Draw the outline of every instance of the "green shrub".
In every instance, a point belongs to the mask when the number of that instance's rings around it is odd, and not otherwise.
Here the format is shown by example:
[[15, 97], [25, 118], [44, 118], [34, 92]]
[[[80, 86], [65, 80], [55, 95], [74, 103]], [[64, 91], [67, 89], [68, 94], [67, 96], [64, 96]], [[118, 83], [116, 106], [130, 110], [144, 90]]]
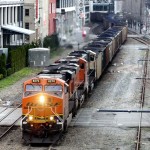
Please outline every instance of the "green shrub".
[[7, 76], [7, 72], [6, 68], [2, 67], [4, 68], [0, 68], [0, 74], [3, 74], [3, 77], [6, 77]]
[[9, 76], [14, 73], [14, 68], [8, 68], [7, 71], [7, 76]]
[[0, 80], [3, 79], [3, 74], [0, 74]]
[[27, 53], [27, 49], [24, 48], [26, 47], [20, 47], [16, 49], [9, 52], [9, 64], [10, 62], [12, 69], [13, 67], [15, 72], [20, 70], [25, 67], [26, 67], [26, 61]]
[[48, 36], [45, 37], [43, 42], [43, 46], [46, 48], [50, 47], [51, 49], [55, 49], [59, 47], [59, 42], [57, 34], [52, 34], [54, 35]]
[[6, 67], [6, 58], [5, 54], [1, 54], [3, 55], [0, 55], [0, 66], [1, 68]]

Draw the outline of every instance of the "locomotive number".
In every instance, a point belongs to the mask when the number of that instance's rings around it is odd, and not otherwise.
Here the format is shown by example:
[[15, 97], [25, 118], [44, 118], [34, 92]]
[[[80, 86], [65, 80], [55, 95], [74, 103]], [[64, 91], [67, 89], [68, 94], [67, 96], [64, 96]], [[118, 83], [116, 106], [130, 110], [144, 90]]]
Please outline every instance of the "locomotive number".
[[33, 78], [32, 83], [40, 83], [40, 80], [38, 79], [34, 79]]
[[54, 80], [47, 80], [48, 83], [56, 83], [56, 80], [52, 79]]

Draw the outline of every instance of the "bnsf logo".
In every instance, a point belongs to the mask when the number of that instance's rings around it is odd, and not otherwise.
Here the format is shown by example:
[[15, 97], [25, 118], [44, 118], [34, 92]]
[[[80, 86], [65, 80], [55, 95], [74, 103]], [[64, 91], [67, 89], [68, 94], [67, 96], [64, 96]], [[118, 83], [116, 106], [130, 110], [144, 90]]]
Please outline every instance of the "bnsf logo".
[[47, 107], [56, 107], [61, 105], [61, 103], [59, 102], [54, 103], [52, 102], [48, 102], [43, 105], [39, 103], [30, 102], [26, 103], [26, 104], [24, 108], [25, 109], [27, 109], [33, 107], [42, 107], [40, 106]]

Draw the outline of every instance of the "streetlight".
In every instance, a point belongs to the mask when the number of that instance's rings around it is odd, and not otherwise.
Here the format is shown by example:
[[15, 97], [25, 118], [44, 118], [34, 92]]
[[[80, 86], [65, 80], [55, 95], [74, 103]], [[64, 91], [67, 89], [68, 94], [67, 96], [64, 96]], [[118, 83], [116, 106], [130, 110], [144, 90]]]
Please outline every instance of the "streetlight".
[[44, 4], [43, 0], [40, 1], [39, 14], [39, 18], [40, 32], [41, 46], [42, 48], [43, 46], [43, 34], [44, 20]]
[[142, 32], [141, 33], [142, 28], [142, 0], [140, 0], [140, 35]]

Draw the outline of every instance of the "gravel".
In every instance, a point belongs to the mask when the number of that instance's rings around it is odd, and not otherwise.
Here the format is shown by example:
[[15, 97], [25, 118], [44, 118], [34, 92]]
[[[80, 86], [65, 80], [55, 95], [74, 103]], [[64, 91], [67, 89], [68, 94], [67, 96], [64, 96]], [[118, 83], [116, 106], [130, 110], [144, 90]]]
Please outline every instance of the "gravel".
[[[134, 78], [142, 76], [142, 64], [138, 65], [138, 59], [144, 58], [145, 52], [134, 48], [134, 45], [140, 44], [136, 40], [128, 39], [125, 45], [121, 49], [116, 56], [111, 64], [98, 83], [92, 94], [86, 103], [84, 104], [83, 109], [86, 108], [124, 109], [137, 109], [141, 106], [139, 105], [141, 90], [141, 81]], [[60, 146], [53, 147], [58, 150], [69, 150], [67, 149], [74, 150], [135, 150], [136, 130], [137, 129], [133, 128], [108, 126], [107, 125], [103, 127], [83, 127], [79, 126], [69, 127], [68, 133], [64, 135], [60, 142]], [[21, 134], [21, 130], [19, 129], [11, 132], [5, 139], [6, 140], [1, 141], [0, 149], [3, 150], [21, 150], [19, 149], [25, 150], [29, 148], [22, 145]], [[4, 100], [6, 96], [9, 99], [14, 100], [18, 98], [21, 102], [22, 89], [21, 91], [22, 84], [28, 77], [19, 81], [12, 86], [4, 90], [0, 91], [0, 98]], [[147, 144], [149, 140], [149, 129], [144, 131], [145, 136], [142, 140], [146, 139]], [[45, 147], [41, 148], [42, 147], [30, 148], [33, 149], [46, 149]], [[67, 55], [70, 50], [66, 50], [63, 56]], [[148, 150], [149, 143], [143, 150]], [[58, 58], [54, 58], [55, 61]], [[125, 46], [128, 45], [128, 47]]]

